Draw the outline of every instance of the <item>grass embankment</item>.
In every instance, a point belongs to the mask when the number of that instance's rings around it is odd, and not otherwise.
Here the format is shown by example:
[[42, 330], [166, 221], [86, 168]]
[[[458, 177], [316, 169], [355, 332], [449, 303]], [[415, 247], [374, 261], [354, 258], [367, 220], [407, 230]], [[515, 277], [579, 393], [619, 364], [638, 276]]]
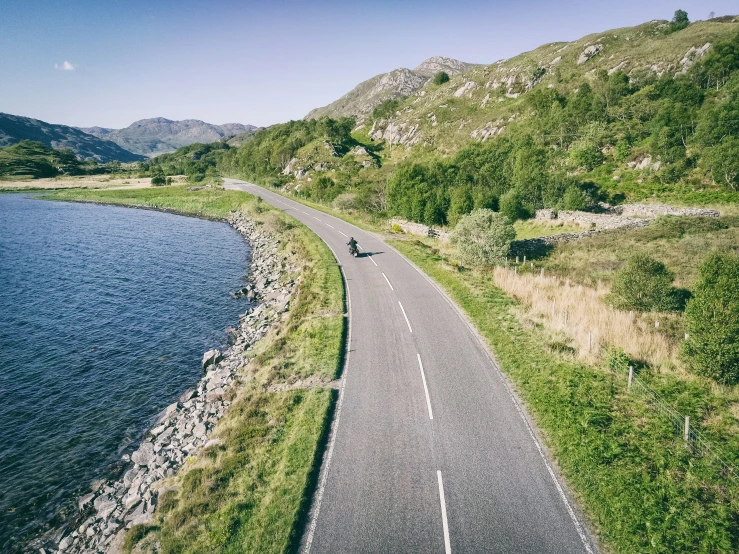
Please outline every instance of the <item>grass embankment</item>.
[[[161, 495], [152, 526], [135, 526], [126, 539], [126, 549], [141, 552], [157, 551], [164, 553], [280, 553], [294, 550], [308, 504], [335, 399], [335, 391], [323, 388], [267, 392], [270, 385], [308, 377], [324, 383], [337, 378], [342, 358], [344, 296], [342, 278], [331, 252], [316, 235], [284, 214], [246, 193], [220, 190], [188, 191], [182, 186], [150, 189], [117, 191], [61, 191], [46, 196], [58, 200], [81, 200], [152, 208], [216, 219], [225, 218], [231, 210], [238, 210], [280, 237], [280, 253], [299, 269], [300, 282], [286, 321], [257, 346], [247, 367], [250, 378], [235, 394], [235, 400], [213, 433], [223, 442], [188, 460], [171, 484], [176, 488]], [[285, 275], [288, 280], [299, 275]]]
[[[701, 456], [686, 448], [674, 425], [650, 404], [642, 394], [626, 391], [627, 377], [622, 368], [612, 370], [602, 363], [587, 364], [577, 360], [572, 349], [546, 327], [521, 317], [521, 307], [497, 287], [491, 271], [458, 271], [431, 241], [393, 240], [389, 242], [426, 272], [461, 306], [490, 346], [539, 426], [562, 471], [589, 516], [608, 551], [619, 552], [730, 552], [739, 550], [739, 485], [713, 456]], [[690, 419], [734, 465], [739, 464], [739, 444], [736, 419], [731, 415], [732, 403], [724, 396], [714, 394], [711, 385], [696, 379], [682, 379], [644, 367], [639, 376], [667, 403]]]

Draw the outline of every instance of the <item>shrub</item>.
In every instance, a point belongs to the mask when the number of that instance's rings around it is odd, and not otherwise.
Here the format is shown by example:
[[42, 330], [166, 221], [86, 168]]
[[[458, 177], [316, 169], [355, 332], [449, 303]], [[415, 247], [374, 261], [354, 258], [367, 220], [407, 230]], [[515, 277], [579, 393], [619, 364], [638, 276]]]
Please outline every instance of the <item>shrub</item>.
[[152, 172], [151, 183], [152, 186], [162, 186], [166, 185], [166, 178], [161, 168], [157, 168]]
[[717, 252], [710, 255], [700, 268], [699, 280], [694, 291], [694, 296], [688, 303], [685, 314], [689, 337], [683, 345], [683, 357], [693, 372], [710, 378], [721, 384], [734, 384], [739, 382], [739, 256]]
[[612, 371], [621, 372], [628, 371], [629, 366], [631, 365], [631, 361], [628, 355], [620, 348], [609, 348], [606, 353], [606, 364]]
[[668, 311], [680, 309], [680, 292], [672, 286], [674, 274], [666, 268], [664, 264], [644, 254], [636, 254], [629, 259], [624, 267], [615, 274], [609, 299], [616, 308], [624, 310], [649, 311]]
[[515, 230], [510, 220], [504, 215], [488, 209], [479, 209], [461, 218], [450, 237], [450, 241], [457, 247], [461, 260], [465, 263], [472, 265], [483, 265], [490, 266], [504, 262], [509, 251], [511, 242], [515, 237]]
[[499, 204], [500, 208], [500, 213], [504, 215], [512, 222], [519, 220], [529, 219], [532, 215], [531, 210], [524, 204], [523, 197], [517, 190], [513, 189], [501, 196]]
[[565, 191], [564, 195], [561, 202], [562, 209], [575, 211], [576, 210], [584, 210], [587, 206], [588, 202], [588, 198], [584, 191], [583, 191], [578, 187], [574, 185], [570, 185]]
[[445, 72], [443, 71], [439, 71], [441, 72], [436, 73], [434, 77], [433, 78], [433, 84], [437, 85], [441, 85], [448, 82], [450, 79], [449, 75]]

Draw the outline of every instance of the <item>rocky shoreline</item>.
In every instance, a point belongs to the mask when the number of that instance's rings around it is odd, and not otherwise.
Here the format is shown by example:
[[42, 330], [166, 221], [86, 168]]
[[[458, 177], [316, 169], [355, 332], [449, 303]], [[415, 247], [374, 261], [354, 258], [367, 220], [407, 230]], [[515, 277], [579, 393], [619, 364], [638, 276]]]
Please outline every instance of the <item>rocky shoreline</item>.
[[29, 545], [29, 552], [80, 554], [114, 553], [120, 552], [126, 530], [134, 525], [149, 523], [152, 519], [159, 495], [172, 489], [172, 478], [188, 457], [196, 455], [202, 450], [219, 443], [219, 439], [210, 436], [216, 424], [223, 416], [234, 396], [233, 386], [248, 379], [241, 371], [249, 362], [248, 350], [278, 324], [288, 310], [297, 284], [295, 280], [283, 281], [283, 276], [297, 273], [297, 268], [289, 266], [286, 256], [279, 253], [279, 239], [261, 229], [239, 212], [232, 212], [227, 221], [251, 245], [250, 284], [235, 294], [259, 303], [241, 315], [238, 327], [231, 330], [231, 345], [223, 352], [212, 350], [205, 353], [202, 363], [203, 376], [194, 389], [185, 392], [159, 415], [137, 449], [130, 455], [122, 455], [121, 464], [125, 470], [119, 479], [95, 482], [90, 493], [78, 499], [79, 512], [71, 524], [48, 533]]

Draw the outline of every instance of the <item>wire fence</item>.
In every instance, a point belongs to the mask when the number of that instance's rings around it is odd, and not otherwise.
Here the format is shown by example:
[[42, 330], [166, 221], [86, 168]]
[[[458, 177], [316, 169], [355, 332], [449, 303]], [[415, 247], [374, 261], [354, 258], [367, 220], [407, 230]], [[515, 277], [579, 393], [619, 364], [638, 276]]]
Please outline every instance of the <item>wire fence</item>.
[[667, 403], [639, 377], [633, 374], [634, 369], [630, 368], [630, 388], [634, 388], [640, 391], [654, 410], [673, 424], [677, 433], [682, 435], [687, 447], [693, 454], [714, 458], [728, 475], [735, 479], [739, 479], [739, 471], [729, 462], [721, 454], [702, 433], [691, 428], [689, 416], [684, 416]]

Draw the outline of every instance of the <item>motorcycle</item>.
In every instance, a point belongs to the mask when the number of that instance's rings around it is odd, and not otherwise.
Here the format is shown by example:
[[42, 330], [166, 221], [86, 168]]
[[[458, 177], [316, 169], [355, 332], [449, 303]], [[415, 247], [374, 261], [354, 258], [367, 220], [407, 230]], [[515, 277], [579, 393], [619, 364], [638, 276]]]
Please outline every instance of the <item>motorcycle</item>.
[[354, 246], [350, 245], [349, 248], [349, 253], [355, 257], [357, 257], [359, 254], [358, 248], [355, 244]]

